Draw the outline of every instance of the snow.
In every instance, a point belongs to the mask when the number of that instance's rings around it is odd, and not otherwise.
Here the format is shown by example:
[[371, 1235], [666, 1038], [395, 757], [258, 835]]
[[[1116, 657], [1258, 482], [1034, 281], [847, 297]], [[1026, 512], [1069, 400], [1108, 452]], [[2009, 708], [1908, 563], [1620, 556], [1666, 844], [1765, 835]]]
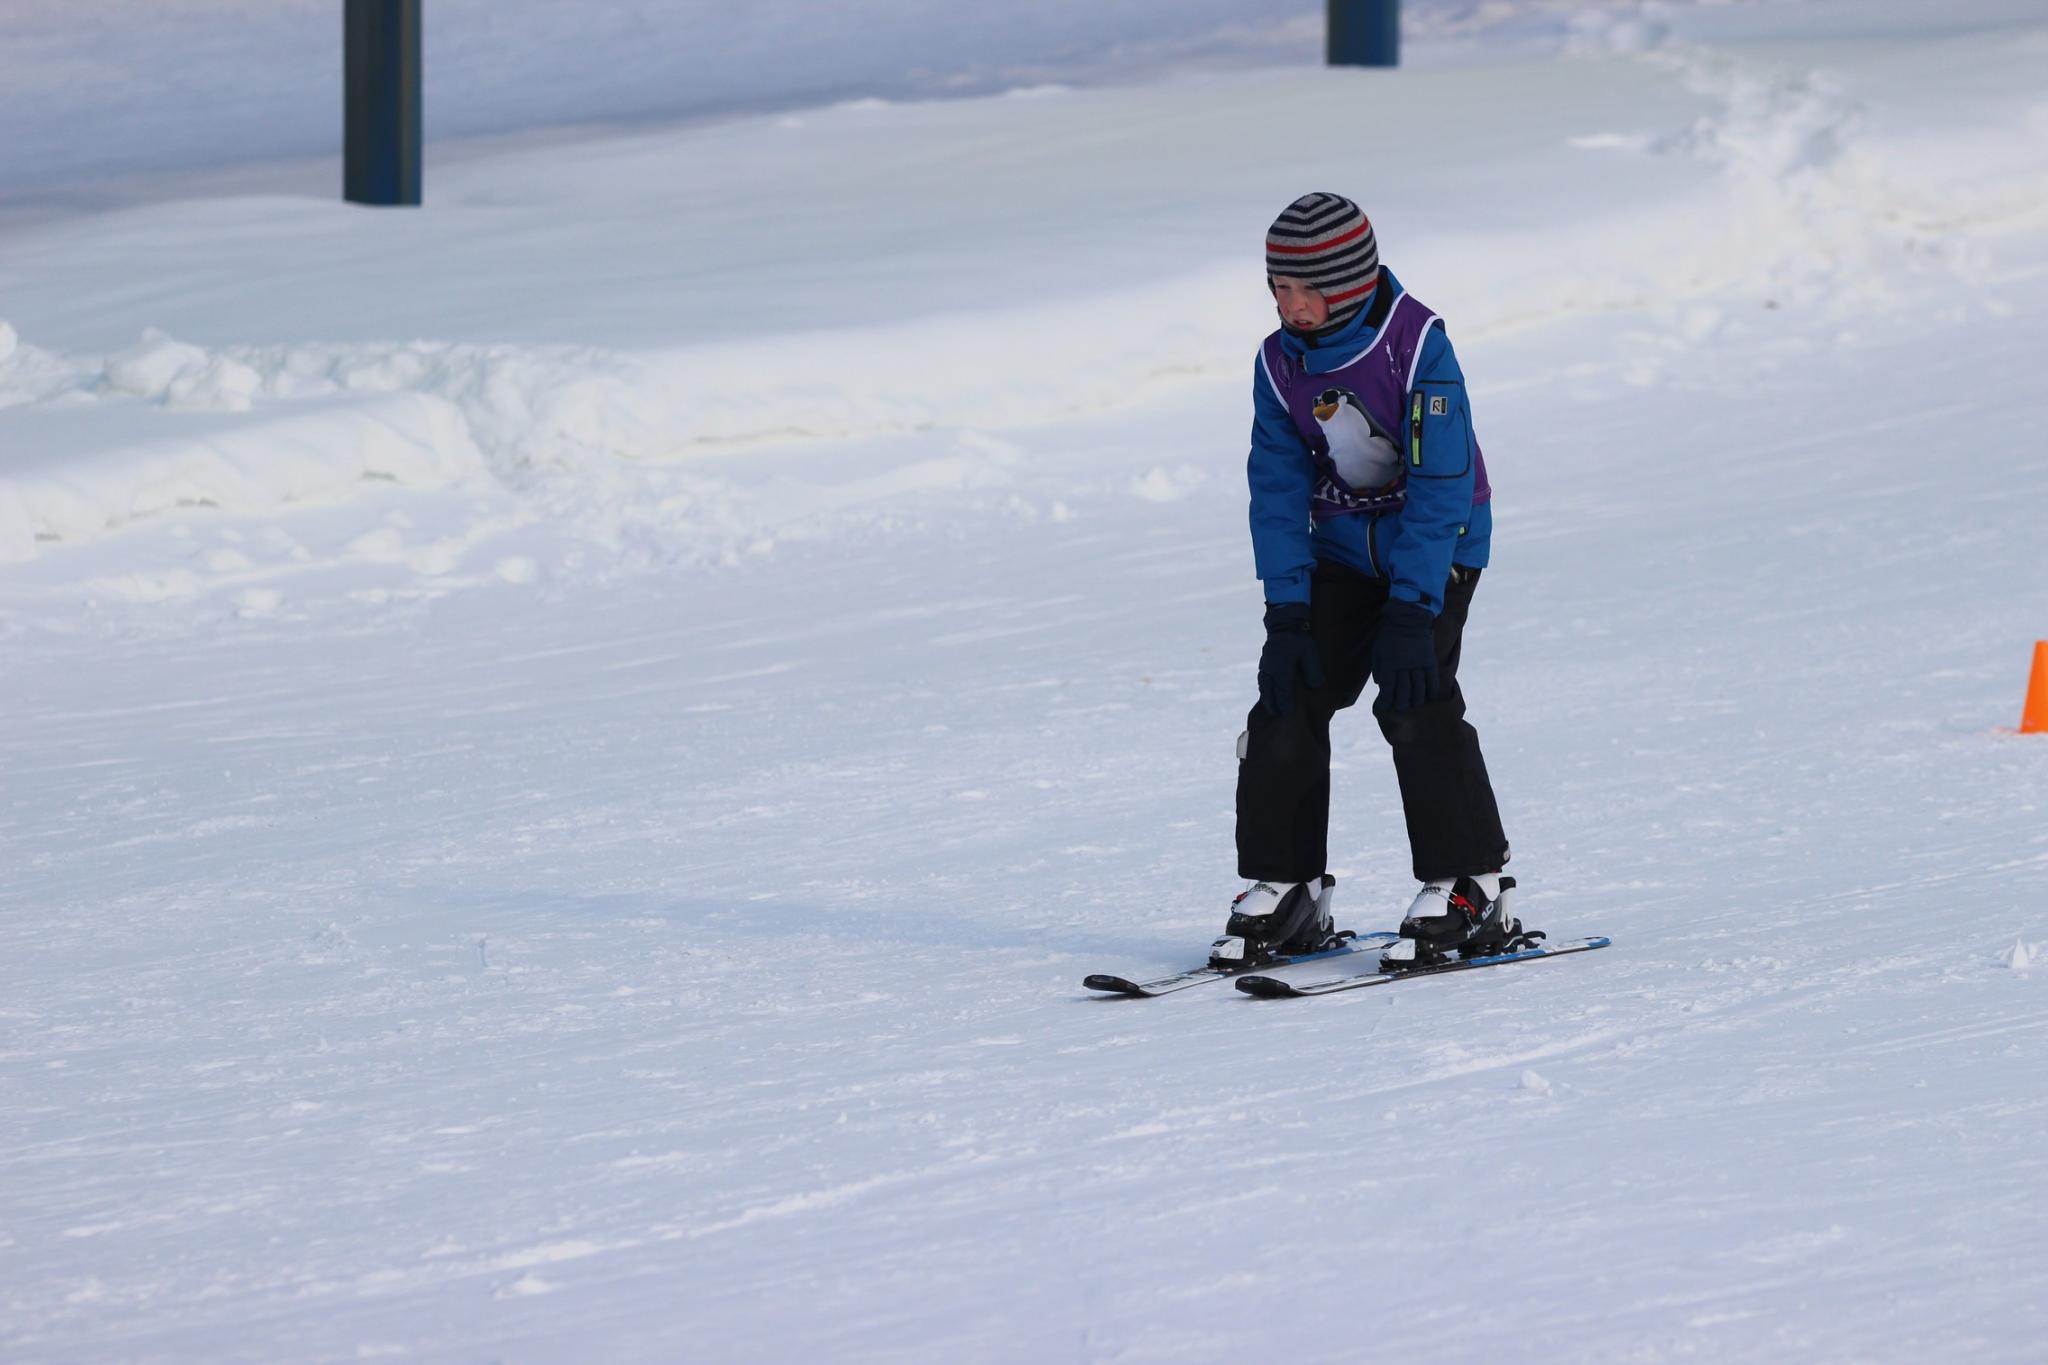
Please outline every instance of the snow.
[[[519, 121], [506, 47], [476, 49], [463, 144], [438, 144], [421, 213], [350, 210], [283, 118], [209, 162], [168, 114], [75, 203], [63, 186], [0, 225], [0, 1122], [0, 1356], [27, 1361], [446, 1359], [1498, 1360], [2028, 1360], [2048, 1338], [2048, 1001], [2036, 963], [2048, 926], [2048, 746], [2010, 727], [2048, 611], [2039, 551], [2048, 294], [2048, 21], [2015, 3], [1416, 4], [1418, 64], [1397, 74], [1318, 71], [1300, 18], [1249, 6], [1068, 6], [927, 34], [905, 0], [849, 48], [845, 89], [822, 90], [815, 50], [748, 99], [660, 104], [657, 46], [604, 103], [581, 65]], [[1402, 278], [1451, 321], [1498, 487], [1496, 558], [1477, 595], [1463, 673], [1515, 846], [1524, 918], [1560, 936], [1611, 934], [1603, 952], [1312, 1000], [1256, 1002], [1214, 985], [1146, 1003], [1089, 998], [1081, 976], [1188, 966], [1232, 895], [1230, 784], [1259, 632], [1241, 485], [1252, 350], [1268, 325], [1255, 239], [1276, 208], [1309, 187], [1358, 193]], [[1347, 714], [1335, 734], [1339, 918], [1380, 928], [1410, 893], [1391, 765], [1369, 720]], [[198, 77], [233, 59], [183, 25], [235, 6], [12, 6], [0, 70], [23, 71], [23, 34], [74, 64], [176, 46]], [[51, 186], [40, 122], [6, 182]], [[38, 79], [84, 108], [95, 78], [53, 61]], [[300, 61], [280, 4], [244, 35]], [[1348, 154], [1299, 133], [1339, 124], [1383, 130]], [[727, 24], [799, 28], [794, 7], [756, 6]], [[573, 112], [633, 127], [539, 129]], [[538, 13], [506, 43], [560, 37]]]

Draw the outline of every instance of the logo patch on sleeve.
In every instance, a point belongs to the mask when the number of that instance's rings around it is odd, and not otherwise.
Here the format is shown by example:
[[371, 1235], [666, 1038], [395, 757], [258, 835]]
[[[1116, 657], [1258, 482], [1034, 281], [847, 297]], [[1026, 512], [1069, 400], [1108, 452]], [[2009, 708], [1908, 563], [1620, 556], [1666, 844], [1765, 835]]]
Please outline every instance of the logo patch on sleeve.
[[1431, 416], [1446, 416], [1448, 412], [1448, 401], [1446, 397], [1437, 396], [1430, 399], [1429, 412]]

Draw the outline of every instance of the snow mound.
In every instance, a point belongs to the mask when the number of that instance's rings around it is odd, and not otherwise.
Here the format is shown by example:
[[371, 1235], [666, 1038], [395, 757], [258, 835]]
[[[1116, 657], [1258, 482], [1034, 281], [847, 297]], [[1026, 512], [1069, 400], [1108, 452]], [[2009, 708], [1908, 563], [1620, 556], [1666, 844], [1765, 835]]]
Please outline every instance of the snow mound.
[[249, 411], [237, 365], [159, 339], [118, 363], [125, 382], [147, 387], [168, 407], [176, 394], [213, 408], [181, 412], [175, 424], [153, 417], [150, 403], [117, 397], [47, 403], [9, 413], [10, 446], [0, 457], [0, 563], [29, 559], [41, 542], [95, 540], [138, 519], [178, 507], [201, 506], [246, 513], [349, 498], [367, 479], [417, 489], [444, 488], [482, 472], [482, 461], [461, 411], [447, 401], [422, 393], [395, 393], [363, 399], [314, 401]]
[[105, 387], [113, 392], [130, 394], [177, 409], [235, 411], [248, 411], [264, 380], [254, 368], [226, 356], [211, 355], [199, 347], [181, 343], [151, 327], [137, 345], [108, 357], [103, 366]]

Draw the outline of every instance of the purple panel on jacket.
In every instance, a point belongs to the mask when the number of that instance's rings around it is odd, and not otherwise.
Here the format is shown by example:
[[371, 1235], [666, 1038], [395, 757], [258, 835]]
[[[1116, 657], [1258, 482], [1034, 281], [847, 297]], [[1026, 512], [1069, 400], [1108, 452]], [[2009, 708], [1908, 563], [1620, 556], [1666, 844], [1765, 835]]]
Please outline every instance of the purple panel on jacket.
[[[1317, 474], [1310, 507], [1314, 520], [1400, 508], [1405, 499], [1408, 399], [1416, 360], [1428, 329], [1440, 319], [1405, 291], [1397, 297], [1375, 339], [1348, 364], [1324, 374], [1310, 374], [1282, 345], [1283, 332], [1276, 331], [1263, 343], [1263, 364], [1310, 452]], [[1475, 436], [1474, 506], [1490, 500], [1490, 487]]]

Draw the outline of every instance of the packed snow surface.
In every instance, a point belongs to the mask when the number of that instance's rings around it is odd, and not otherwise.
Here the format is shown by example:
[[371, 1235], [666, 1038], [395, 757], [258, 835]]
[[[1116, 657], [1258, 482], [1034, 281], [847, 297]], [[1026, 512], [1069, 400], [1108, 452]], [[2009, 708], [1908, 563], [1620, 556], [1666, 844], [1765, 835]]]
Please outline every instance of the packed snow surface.
[[[2048, 738], [2014, 734], [2033, 641], [2048, 634], [2040, 520], [2048, 501], [2048, 15], [2016, 3], [1528, 4], [1420, 6], [1418, 64], [1394, 74], [1318, 70], [1301, 18], [1246, 5], [1052, 7], [1145, 74], [1134, 81], [996, 22], [914, 61], [980, 73], [943, 89], [857, 40], [845, 90], [790, 79], [709, 119], [621, 74], [607, 130], [528, 132], [497, 85], [519, 62], [477, 60], [467, 141], [431, 163], [425, 211], [375, 213], [332, 202], [330, 171], [279, 125], [189, 181], [110, 176], [91, 210], [52, 194], [0, 230], [0, 1356], [11, 1361], [644, 1360], [2034, 1360], [2048, 1344]], [[1406, 284], [1451, 320], [1496, 487], [1497, 529], [1460, 669], [1513, 839], [1525, 921], [1606, 951], [1314, 1000], [1256, 1002], [1216, 985], [1145, 1003], [1091, 997], [1079, 978], [1191, 966], [1235, 893], [1230, 791], [1259, 638], [1242, 481], [1265, 223], [1308, 188], [1355, 194]], [[1339, 717], [1332, 847], [1342, 923], [1388, 928], [1411, 892], [1397, 790], [1369, 716]], [[55, 4], [12, 3], [0, 65], [74, 94], [90, 77], [22, 52], [120, 55], [145, 39], [222, 62], [175, 23], [235, 6], [105, 6], [104, 33]], [[43, 186], [50, 143], [27, 141], [5, 173]], [[157, 162], [194, 167], [169, 119]]]

